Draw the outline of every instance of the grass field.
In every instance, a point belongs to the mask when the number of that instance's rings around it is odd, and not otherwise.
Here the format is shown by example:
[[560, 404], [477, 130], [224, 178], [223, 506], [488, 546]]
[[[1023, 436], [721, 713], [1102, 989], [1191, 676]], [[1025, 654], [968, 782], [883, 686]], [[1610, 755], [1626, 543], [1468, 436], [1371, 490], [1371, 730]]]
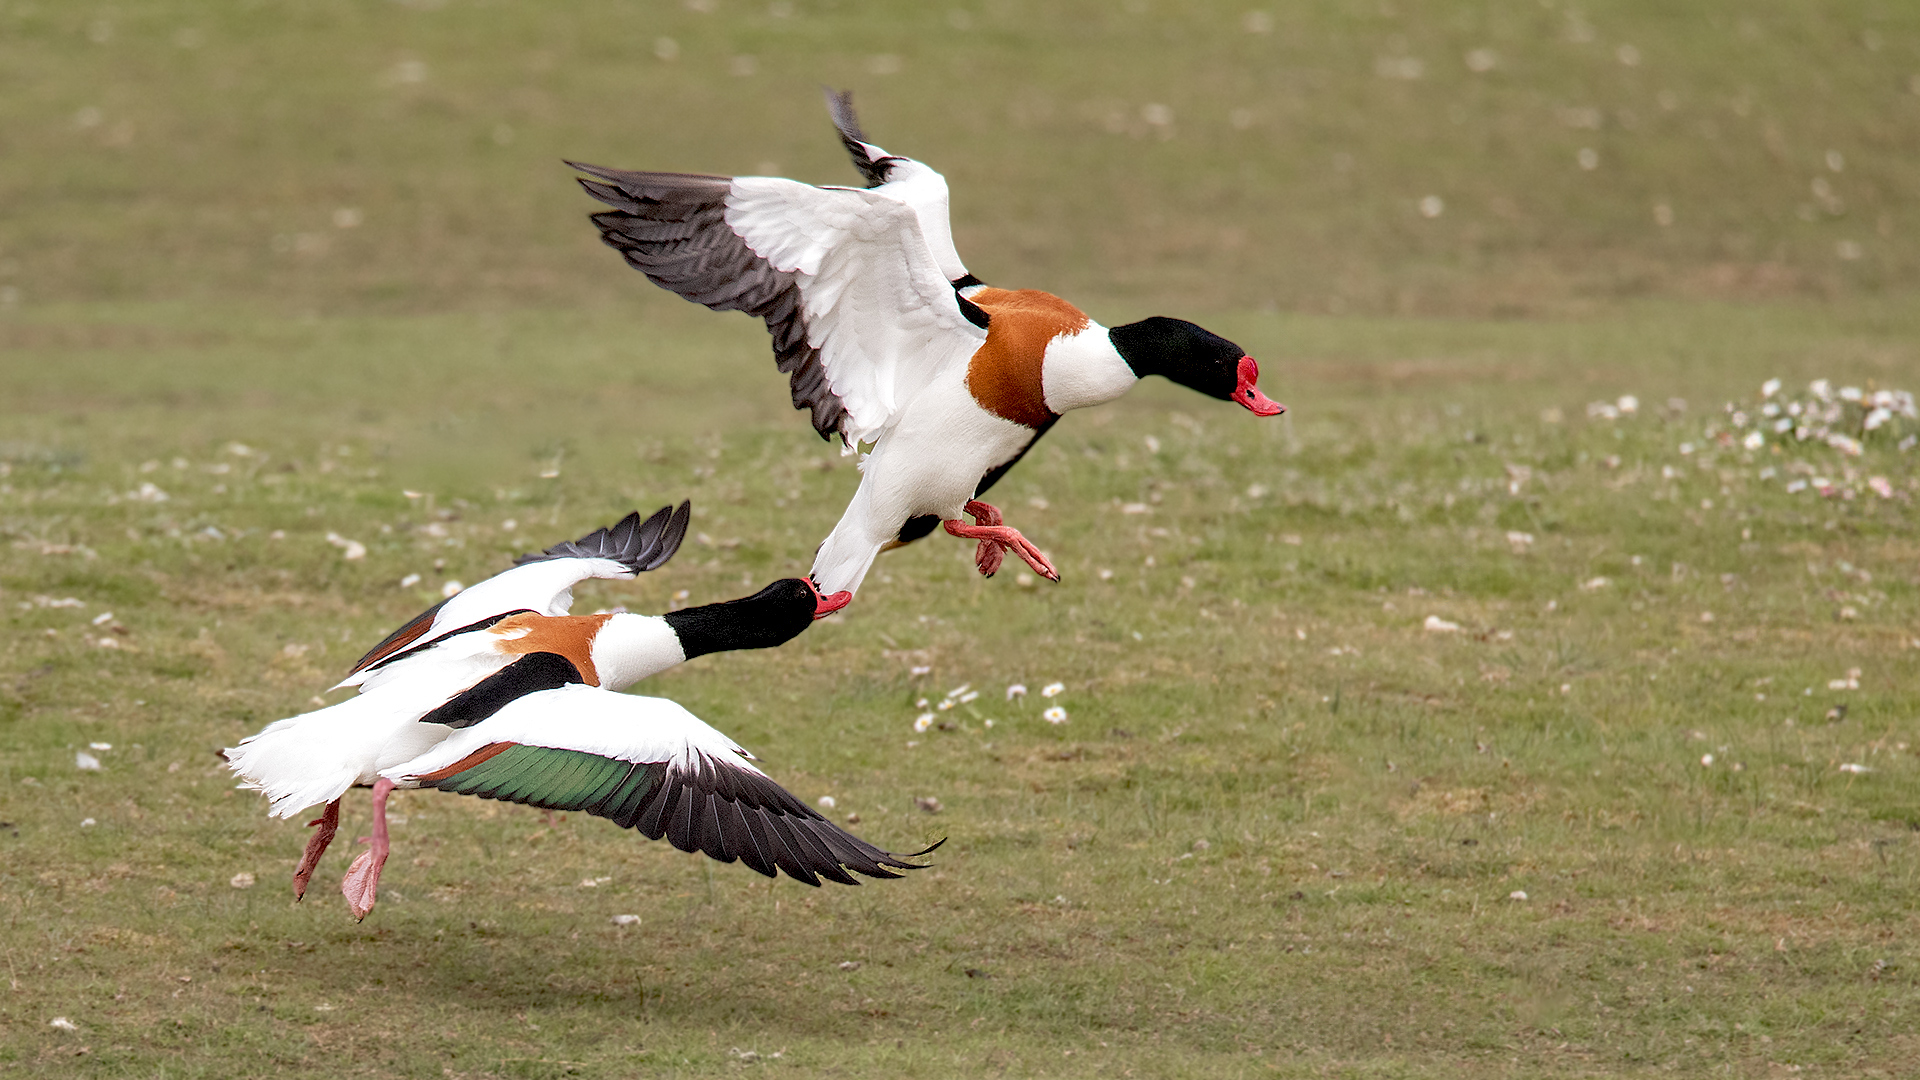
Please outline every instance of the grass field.
[[[1410, 6], [952, 5], [915, 14], [851, 3], [517, 6], [449, 3], [2, 5], [0, 226], [0, 1073], [67, 1077], [823, 1075], [1290, 1076], [1913, 1075], [1920, 1031], [1920, 550], [1910, 418], [1861, 434], [1861, 408], [1834, 405], [1861, 452], [1773, 430], [1765, 405], [1920, 387], [1913, 202], [1920, 38], [1902, 6], [1542, 5], [1433, 14]], [[646, 842], [603, 821], [428, 793], [401, 794], [380, 908], [356, 925], [331, 884], [352, 852], [341, 844], [300, 906], [286, 888], [304, 833], [232, 787], [213, 750], [310, 703], [387, 630], [463, 582], [632, 510], [692, 498], [696, 537], [659, 573], [583, 591], [576, 610], [722, 600], [805, 567], [857, 478], [790, 410], [758, 329], [657, 294], [597, 246], [556, 157], [845, 181], [812, 82], [852, 83], [882, 144], [928, 158], [954, 178], [961, 249], [988, 280], [1057, 289], [1109, 323], [1153, 312], [1192, 315], [1251, 349], [1290, 416], [1271, 422], [1162, 384], [1065, 421], [995, 492], [1066, 577], [974, 576], [965, 546], [940, 536], [883, 557], [855, 605], [778, 651], [705, 657], [650, 683], [756, 751], [779, 781], [896, 851], [947, 837], [931, 868], [906, 880], [812, 890]]]

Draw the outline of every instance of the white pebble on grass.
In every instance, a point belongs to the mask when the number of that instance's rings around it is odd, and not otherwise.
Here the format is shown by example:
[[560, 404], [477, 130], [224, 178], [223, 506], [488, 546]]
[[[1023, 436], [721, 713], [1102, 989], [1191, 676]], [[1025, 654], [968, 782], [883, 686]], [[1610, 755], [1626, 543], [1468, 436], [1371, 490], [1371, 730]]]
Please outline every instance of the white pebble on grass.
[[364, 559], [367, 553], [367, 549], [363, 543], [346, 538], [334, 532], [328, 532], [325, 537], [328, 543], [342, 550], [342, 557], [350, 561]]

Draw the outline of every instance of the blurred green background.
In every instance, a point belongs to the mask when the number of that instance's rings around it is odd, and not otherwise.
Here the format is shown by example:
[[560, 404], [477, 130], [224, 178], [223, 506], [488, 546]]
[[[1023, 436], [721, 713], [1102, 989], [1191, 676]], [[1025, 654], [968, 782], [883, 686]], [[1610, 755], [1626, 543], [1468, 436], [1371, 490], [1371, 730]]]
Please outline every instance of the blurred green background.
[[536, 4], [497, 0], [9, 3], [0, 6], [0, 274], [15, 302], [244, 299], [291, 311], [448, 310], [648, 303], [584, 224], [560, 157], [622, 166], [854, 182], [820, 106], [817, 83], [853, 88], [871, 135], [891, 150], [926, 159], [951, 179], [958, 246], [986, 280], [1184, 311], [1235, 309], [1517, 315], [1649, 295], [1760, 300], [1906, 293], [1920, 280], [1914, 197], [1920, 190], [1920, 6], [1887, 0], [1432, 4], [1373, 0], [1266, 5], [1129, 0], [1107, 3], [622, 0]]

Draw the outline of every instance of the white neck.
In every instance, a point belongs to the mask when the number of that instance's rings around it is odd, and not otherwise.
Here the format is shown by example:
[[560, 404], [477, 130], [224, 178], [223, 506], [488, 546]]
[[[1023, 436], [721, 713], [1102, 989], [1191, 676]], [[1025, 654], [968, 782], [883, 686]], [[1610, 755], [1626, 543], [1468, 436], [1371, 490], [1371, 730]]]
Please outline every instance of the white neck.
[[1056, 337], [1048, 344], [1043, 365], [1043, 390], [1047, 407], [1056, 413], [1104, 403], [1119, 398], [1138, 381], [1138, 377], [1113, 346], [1106, 327], [1089, 321], [1088, 326], [1077, 333]]
[[601, 687], [608, 690], [620, 690], [642, 679], [682, 663], [686, 658], [678, 637], [664, 619], [654, 616], [616, 612], [594, 637], [590, 657], [598, 673]]

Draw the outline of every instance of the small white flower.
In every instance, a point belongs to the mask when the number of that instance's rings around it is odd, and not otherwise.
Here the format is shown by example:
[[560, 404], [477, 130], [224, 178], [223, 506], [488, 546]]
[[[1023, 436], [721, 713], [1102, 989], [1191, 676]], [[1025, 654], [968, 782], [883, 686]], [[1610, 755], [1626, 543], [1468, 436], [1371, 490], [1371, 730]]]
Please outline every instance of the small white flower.
[[970, 691], [957, 698], [958, 703], [962, 704], [966, 704], [978, 699], [980, 695], [978, 691]]
[[641, 923], [641, 917], [635, 914], [619, 914], [611, 917], [610, 921], [613, 925], [623, 927], [637, 925]]
[[1015, 683], [1008, 686], [1005, 693], [1006, 700], [1012, 700], [1017, 697], [1025, 696], [1028, 691], [1025, 685], [1020, 683]]
[[1748, 451], [1759, 451], [1765, 444], [1765, 437], [1760, 431], [1756, 430], [1748, 433], [1741, 442]]
[[1610, 579], [1604, 576], [1597, 576], [1584, 582], [1579, 586], [1581, 590], [1591, 592], [1604, 588], [1610, 584]]
[[55, 1029], [68, 1032], [77, 1031], [77, 1025], [65, 1016], [59, 1016], [54, 1018], [49, 1022], [49, 1026]]
[[1639, 402], [1636, 396], [1630, 394], [1619, 397], [1616, 404], [1621, 415], [1633, 415], [1637, 413]]
[[1055, 682], [1049, 684], [1043, 688], [1041, 692], [1042, 696], [1050, 699], [1064, 692], [1066, 688], [1064, 684], [1059, 682]]
[[817, 801], [817, 805], [820, 809], [827, 810], [835, 809], [836, 801], [832, 795], [822, 795]]
[[921, 715], [914, 720], [913, 725], [914, 731], [918, 733], [924, 733], [931, 727], [934, 721], [934, 714], [929, 712]]
[[443, 597], [450, 598], [459, 594], [465, 587], [459, 580], [449, 579], [442, 585], [441, 592]]
[[1778, 378], [1770, 378], [1762, 386], [1761, 390], [1764, 398], [1770, 398], [1780, 390], [1782, 386], [1782, 381]]
[[930, 674], [932, 670], [931, 666], [915, 666], [911, 667], [909, 672], [911, 677], [920, 677]]
[[233, 889], [243, 890], [252, 888], [256, 882], [255, 876], [252, 872], [242, 871], [232, 876], [229, 880], [229, 884]]
[[943, 699], [937, 707], [938, 711], [948, 711], [956, 706], [956, 701], [953, 699]]
[[419, 584], [422, 579], [421, 575], [417, 573], [410, 573], [400, 580], [399, 587], [404, 588], [410, 588]]
[[81, 821], [80, 826], [83, 828], [93, 827], [97, 825], [96, 819], [88, 816]]
[[1424, 630], [1431, 632], [1457, 632], [1461, 630], [1460, 624], [1443, 619], [1436, 615], [1430, 615], [1425, 619]]
[[1859, 763], [1844, 763], [1839, 766], [1840, 771], [1857, 775], [1869, 773], [1873, 770], [1870, 767]]
[[1509, 900], [1517, 902], [1524, 902], [1529, 899], [1528, 894], [1522, 890], [1513, 890], [1508, 896]]
[[1714, 762], [1714, 755], [1708, 752], [1701, 757], [1700, 762], [1703, 767], [1711, 767]]
[[1066, 722], [1068, 715], [1065, 709], [1059, 706], [1053, 706], [1043, 712], [1043, 719], [1053, 724], [1058, 724]]
[[945, 696], [950, 699], [960, 697], [971, 689], [970, 683], [948, 691]]
[[113, 747], [110, 742], [89, 742], [89, 748], [93, 750], [102, 752], [111, 751]]
[[75, 753], [75, 767], [82, 771], [101, 771], [102, 765], [99, 759], [92, 754], [83, 751]]

